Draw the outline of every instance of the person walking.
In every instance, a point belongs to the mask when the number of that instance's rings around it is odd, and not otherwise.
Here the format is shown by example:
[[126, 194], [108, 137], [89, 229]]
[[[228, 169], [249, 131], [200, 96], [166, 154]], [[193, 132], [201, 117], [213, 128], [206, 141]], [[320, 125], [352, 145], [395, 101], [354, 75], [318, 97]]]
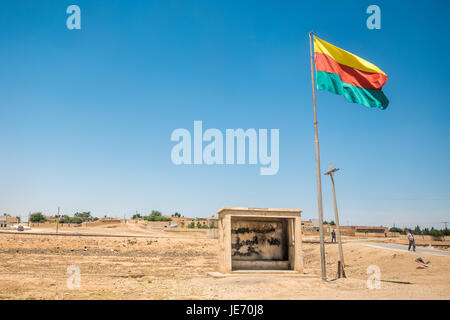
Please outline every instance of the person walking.
[[408, 251], [410, 251], [412, 245], [413, 249], [414, 253], [416, 250], [416, 249], [414, 236], [410, 230], [409, 230], [407, 235], [409, 242]]
[[336, 244], [336, 234], [334, 229], [331, 234], [332, 236], [332, 242], [335, 242]]

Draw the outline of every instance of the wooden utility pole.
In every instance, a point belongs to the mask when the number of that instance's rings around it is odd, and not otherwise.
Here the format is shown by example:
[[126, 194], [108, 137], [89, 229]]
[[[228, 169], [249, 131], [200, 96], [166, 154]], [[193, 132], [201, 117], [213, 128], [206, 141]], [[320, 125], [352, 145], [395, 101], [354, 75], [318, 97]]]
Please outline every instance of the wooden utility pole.
[[338, 278], [342, 277], [346, 278], [344, 267], [344, 260], [342, 244], [341, 239], [340, 226], [338, 212], [336, 196], [335, 189], [334, 177], [334, 173], [338, 171], [340, 169], [336, 168], [333, 168], [331, 162], [330, 165], [330, 170], [324, 174], [330, 176], [332, 185], [332, 189], [334, 204], [334, 209], [335, 217], [337, 240], [339, 248], [338, 274]]
[[313, 55], [313, 47], [312, 40], [314, 31], [309, 32], [310, 52], [311, 73], [312, 87], [313, 107], [314, 117], [315, 143], [316, 174], [317, 185], [318, 207], [319, 230], [320, 236], [320, 252], [321, 262], [322, 280], [326, 280], [326, 274], [325, 251], [324, 241], [323, 218], [322, 196], [321, 181], [320, 158], [319, 144], [318, 131], [318, 125], [316, 107], [315, 83]]
[[58, 211], [56, 225], [56, 233], [58, 233], [59, 222], [60, 218], [60, 207], [58, 207]]

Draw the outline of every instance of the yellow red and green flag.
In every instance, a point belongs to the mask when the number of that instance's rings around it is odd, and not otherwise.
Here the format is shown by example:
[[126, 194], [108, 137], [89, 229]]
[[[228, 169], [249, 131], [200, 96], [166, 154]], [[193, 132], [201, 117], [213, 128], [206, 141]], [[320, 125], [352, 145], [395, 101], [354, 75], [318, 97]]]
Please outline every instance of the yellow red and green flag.
[[383, 71], [373, 64], [355, 55], [314, 36], [314, 48], [316, 79], [316, 87], [320, 90], [326, 90], [333, 93], [344, 96], [347, 101], [354, 103], [362, 104], [367, 107], [377, 107], [384, 110], [388, 106], [389, 100], [382, 91], [382, 87], [387, 82], [388, 77]]

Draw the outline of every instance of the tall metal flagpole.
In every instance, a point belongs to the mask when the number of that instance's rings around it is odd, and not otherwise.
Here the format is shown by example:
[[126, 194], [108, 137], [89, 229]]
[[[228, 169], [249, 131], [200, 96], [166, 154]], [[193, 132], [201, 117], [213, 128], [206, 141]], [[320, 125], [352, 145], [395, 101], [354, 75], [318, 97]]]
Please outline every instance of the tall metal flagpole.
[[316, 170], [317, 185], [318, 203], [319, 233], [320, 231], [320, 248], [321, 264], [322, 280], [326, 280], [325, 250], [324, 243], [323, 217], [322, 196], [321, 181], [320, 158], [319, 146], [318, 133], [318, 125], [316, 109], [315, 83], [314, 68], [313, 61], [312, 36], [314, 31], [309, 32], [310, 52], [311, 71], [312, 89], [313, 102], [314, 118], [315, 140], [315, 148]]

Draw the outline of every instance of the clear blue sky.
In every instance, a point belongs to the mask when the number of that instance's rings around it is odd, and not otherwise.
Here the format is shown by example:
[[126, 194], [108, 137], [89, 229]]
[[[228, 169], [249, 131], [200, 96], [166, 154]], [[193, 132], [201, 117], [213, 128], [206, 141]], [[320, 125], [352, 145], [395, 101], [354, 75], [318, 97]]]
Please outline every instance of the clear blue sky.
[[[342, 224], [411, 226], [416, 225], [442, 227], [441, 221], [450, 221], [450, 108], [448, 94], [450, 87], [448, 1], [413, 2], [409, 1], [272, 1], [151, 0], [133, 1], [48, 1], [2, 0], [0, 4], [0, 137], [0, 211], [24, 217], [32, 210], [54, 215], [59, 205], [65, 215], [80, 211], [92, 211], [93, 215], [129, 216], [136, 210], [145, 214], [155, 208], [168, 215], [177, 211], [186, 216], [208, 217], [223, 206], [303, 208], [305, 218], [317, 218], [317, 211], [308, 33], [312, 29], [323, 39], [375, 63], [390, 77], [383, 91], [391, 99], [388, 109], [383, 111], [349, 103], [342, 97], [323, 91], [317, 95], [322, 171], [327, 170], [329, 161], [341, 169], [335, 177]], [[275, 176], [259, 176], [259, 165], [229, 166], [175, 166], [170, 159], [172, 130], [179, 128], [192, 129], [194, 120], [202, 120], [204, 128], [280, 128], [280, 170]], [[72, 3], [81, 7], [82, 30], [66, 29], [66, 9]], [[381, 30], [368, 30], [366, 9], [372, 3], [381, 7]], [[323, 177], [324, 219], [334, 218], [329, 178]]]

